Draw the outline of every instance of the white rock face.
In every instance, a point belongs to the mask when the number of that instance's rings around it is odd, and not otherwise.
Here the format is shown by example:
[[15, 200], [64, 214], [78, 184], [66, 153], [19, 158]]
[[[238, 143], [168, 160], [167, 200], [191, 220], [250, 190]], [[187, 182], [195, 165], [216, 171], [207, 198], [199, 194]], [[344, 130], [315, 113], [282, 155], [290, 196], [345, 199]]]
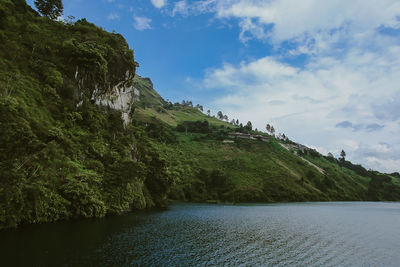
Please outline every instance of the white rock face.
[[117, 85], [113, 89], [110, 93], [96, 96], [95, 97], [96, 104], [109, 107], [115, 110], [121, 111], [124, 124], [124, 127], [131, 122], [130, 112], [132, 108], [132, 104], [140, 100], [140, 91], [136, 88], [132, 86], [128, 87], [125, 87]]
[[[100, 92], [97, 84], [95, 85], [95, 89], [92, 95], [92, 100], [94, 100], [96, 104], [108, 107], [115, 110], [121, 111], [124, 124], [124, 127], [131, 122], [130, 113], [134, 102], [140, 101], [140, 91], [133, 86], [129, 87], [125, 85], [127, 81], [132, 81], [134, 74], [127, 71], [125, 75], [125, 82], [122, 82], [113, 87], [111, 91], [105, 94]], [[78, 67], [76, 67], [75, 76], [75, 80], [77, 81], [79, 90], [76, 91], [75, 99], [82, 99], [83, 94], [82, 92], [82, 88], [85, 88], [85, 84], [86, 78], [84, 74], [80, 72]], [[82, 104], [82, 100], [77, 103], [77, 108]]]

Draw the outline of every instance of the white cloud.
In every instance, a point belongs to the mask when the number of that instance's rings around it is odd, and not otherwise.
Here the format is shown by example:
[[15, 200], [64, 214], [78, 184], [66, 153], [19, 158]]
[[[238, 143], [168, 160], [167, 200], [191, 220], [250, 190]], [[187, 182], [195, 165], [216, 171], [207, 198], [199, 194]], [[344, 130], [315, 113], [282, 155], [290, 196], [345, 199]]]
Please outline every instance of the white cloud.
[[187, 0], [182, 0], [175, 3], [172, 12], [172, 16], [175, 16], [176, 14], [187, 15], [189, 11], [189, 7], [186, 1]]
[[[302, 69], [285, 64], [272, 57], [266, 57], [248, 62], [243, 62], [238, 66], [225, 64], [220, 68], [211, 69], [207, 71], [204, 81], [204, 86], [223, 90], [226, 95], [215, 100], [214, 106], [233, 117], [245, 122], [250, 119], [258, 129], [264, 129], [266, 123], [272, 123], [279, 132], [283, 132], [294, 140], [315, 146], [324, 151], [330, 151], [338, 154], [342, 147], [348, 154], [349, 158], [368, 167], [388, 171], [399, 171], [399, 166], [394, 163], [400, 161], [400, 152], [394, 148], [400, 148], [400, 112], [392, 112], [398, 104], [400, 77], [400, 56], [388, 51], [397, 51], [400, 47], [389, 47], [387, 52], [375, 53], [355, 51], [350, 51], [340, 59], [316, 57]], [[390, 144], [389, 152], [375, 153], [376, 159], [371, 160], [371, 153], [367, 153], [366, 147], [379, 147], [382, 142]], [[379, 112], [375, 112], [378, 106]]]
[[151, 0], [151, 4], [152, 3], [154, 7], [158, 8], [162, 8], [163, 7], [167, 4], [167, 0]]
[[108, 20], [115, 20], [120, 19], [120, 18], [119, 14], [115, 12], [111, 12], [107, 17]]
[[152, 20], [152, 19], [146, 17], [134, 16], [134, 22], [133, 26], [138, 30], [142, 31], [143, 30], [150, 29], [152, 28], [150, 24]]
[[175, 2], [171, 15], [174, 16], [178, 14], [185, 16], [190, 15], [188, 14], [198, 15], [204, 13], [211, 12], [215, 12], [215, 4], [216, 0], [210, 0], [196, 1], [192, 3], [188, 4], [189, 3], [185, 0], [182, 0]]
[[213, 12], [217, 18], [226, 19], [238, 19], [241, 30], [240, 38], [244, 43], [250, 38], [267, 39], [276, 44], [289, 40], [296, 42], [308, 43], [308, 47], [302, 46], [301, 52], [311, 52], [315, 49], [322, 49], [329, 46], [333, 42], [337, 41], [339, 37], [347, 36], [357, 39], [370, 30], [382, 26], [400, 28], [398, 17], [400, 13], [400, 2], [395, 0], [378, 1], [374, 0], [329, 0], [325, 1], [315, 0], [273, 0], [269, 1], [261, 0], [210, 0], [198, 1], [188, 5], [185, 0], [175, 3], [173, 15], [180, 13], [187, 15], [188, 11], [195, 15], [206, 12]]

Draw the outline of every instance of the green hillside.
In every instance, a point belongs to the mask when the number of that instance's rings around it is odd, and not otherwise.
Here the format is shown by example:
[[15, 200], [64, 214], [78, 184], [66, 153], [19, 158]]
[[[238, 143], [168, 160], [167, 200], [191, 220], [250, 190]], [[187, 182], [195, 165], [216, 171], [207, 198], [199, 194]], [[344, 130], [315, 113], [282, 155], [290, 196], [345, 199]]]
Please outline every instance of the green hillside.
[[143, 78], [137, 75], [134, 77], [134, 85], [140, 92], [140, 97], [139, 101], [135, 103], [135, 117], [139, 120], [145, 120], [152, 117], [173, 127], [185, 121], [200, 121], [207, 120], [211, 125], [230, 127], [232, 126], [228, 123], [220, 120], [214, 117], [207, 116], [199, 110], [195, 108], [177, 103], [168, 103], [154, 90], [152, 82], [149, 78]]
[[[75, 218], [101, 217], [139, 209], [166, 206], [169, 200], [219, 202], [246, 202], [352, 200], [400, 200], [400, 176], [396, 173], [391, 175], [370, 171], [346, 161], [325, 157], [313, 150], [286, 149], [283, 145], [296, 145], [290, 141], [282, 141], [272, 137], [266, 142], [256, 135], [267, 135], [245, 127], [235, 126], [205, 114], [188, 104], [171, 103], [165, 100], [154, 90], [151, 80], [137, 75], [133, 52], [121, 35], [107, 32], [84, 19], [73, 22], [54, 21], [40, 15], [28, 6], [24, 0], [2, 0], [0, 7], [0, 229], [14, 227], [24, 224], [50, 222]], [[228, 134], [234, 131], [253, 135], [255, 139], [233, 138]]]
[[[399, 177], [365, 170], [361, 165], [353, 165], [350, 161], [342, 162], [333, 158], [325, 157], [314, 150], [308, 149], [303, 153], [297, 149], [290, 151], [281, 145], [294, 145], [292, 141], [284, 141], [271, 137], [269, 142], [236, 138], [229, 138], [228, 133], [234, 131], [245, 131], [255, 134], [265, 134], [260, 132], [250, 131], [206, 115], [195, 108], [182, 105], [178, 103], [173, 104], [160, 101], [158, 105], [152, 105], [155, 101], [143, 96], [135, 110], [134, 121], [140, 124], [153, 120], [159, 124], [163, 124], [175, 127], [174, 134], [177, 138], [177, 142], [172, 144], [159, 144], [160, 149], [166, 152], [168, 158], [175, 159], [170, 162], [170, 167], [178, 173], [169, 194], [169, 198], [186, 201], [213, 201], [246, 202], [257, 201], [262, 202], [285, 201], [366, 200], [400, 200]], [[202, 122], [207, 120], [210, 132], [202, 133], [195, 128], [190, 131], [178, 132], [176, 126], [188, 122]], [[144, 87], [137, 87], [147, 97], [153, 90], [148, 84]], [[223, 185], [220, 189], [212, 181], [220, 179]], [[307, 162], [311, 162], [322, 170], [322, 172]], [[232, 143], [223, 142], [231, 139]], [[159, 99], [158, 94], [154, 99]], [[375, 183], [370, 181], [380, 181]], [[145, 106], [149, 108], [140, 108]]]

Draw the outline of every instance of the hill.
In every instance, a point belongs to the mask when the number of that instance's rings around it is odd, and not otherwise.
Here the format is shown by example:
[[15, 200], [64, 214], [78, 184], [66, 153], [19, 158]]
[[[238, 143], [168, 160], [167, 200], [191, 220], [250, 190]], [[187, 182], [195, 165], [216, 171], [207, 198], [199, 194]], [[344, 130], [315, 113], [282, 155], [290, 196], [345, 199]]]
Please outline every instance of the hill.
[[[175, 103], [163, 103], [157, 106], [152, 106], [144, 109], [140, 107], [135, 110], [134, 123], [145, 123], [152, 120], [156, 121], [160, 124], [175, 126], [174, 133], [177, 138], [177, 142], [170, 144], [159, 144], [159, 148], [171, 159], [170, 168], [176, 172], [176, 178], [169, 194], [169, 198], [185, 201], [269, 202], [282, 201], [384, 200], [400, 200], [400, 179], [395, 175], [382, 174], [374, 171], [368, 171], [360, 165], [355, 165], [348, 161], [343, 161], [322, 155], [316, 151], [288, 140], [284, 141], [269, 135], [239, 127], [206, 115], [194, 108]], [[269, 142], [244, 138], [233, 137], [229, 133], [234, 131], [269, 136]], [[198, 123], [197, 127], [186, 127], [186, 131], [179, 131], [179, 125], [192, 124]], [[207, 130], [202, 129], [200, 122], [208, 123]], [[146, 100], [142, 99], [141, 106], [146, 106]], [[146, 89], [138, 87], [142, 92]]]
[[[0, 229], [31, 223], [39, 223], [78, 218], [101, 217], [133, 210], [167, 205], [168, 200], [245, 202], [352, 200], [400, 200], [400, 179], [397, 174], [389, 175], [367, 170], [352, 163], [322, 156], [317, 152], [245, 127], [236, 126], [207, 115], [188, 103], [183, 104], [166, 102], [154, 89], [151, 80], [137, 75], [133, 52], [121, 35], [107, 32], [83, 19], [75, 22], [54, 21], [41, 16], [29, 7], [24, 0], [5, 0], [0, 2], [0, 203]], [[232, 132], [243, 133], [238, 138]]]

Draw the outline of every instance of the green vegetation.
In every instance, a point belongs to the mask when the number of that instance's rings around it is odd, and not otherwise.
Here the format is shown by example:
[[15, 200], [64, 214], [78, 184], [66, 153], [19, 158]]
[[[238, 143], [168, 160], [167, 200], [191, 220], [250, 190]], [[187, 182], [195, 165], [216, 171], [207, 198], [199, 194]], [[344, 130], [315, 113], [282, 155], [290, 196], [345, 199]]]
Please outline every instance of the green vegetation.
[[[22, 0], [2, 0], [0, 6], [0, 229], [28, 223], [42, 223], [81, 217], [101, 217], [133, 210], [166, 205], [168, 199], [184, 201], [268, 202], [279, 201], [352, 200], [400, 200], [400, 177], [398, 173], [389, 175], [366, 170], [345, 160], [324, 157], [314, 150], [297, 150], [297, 154], [284, 148], [281, 144], [294, 144], [288, 140], [283, 141], [270, 137], [269, 142], [230, 137], [229, 133], [233, 131], [257, 135], [267, 135], [253, 130], [251, 121], [244, 126], [234, 125], [202, 113], [201, 106], [193, 107], [190, 101], [180, 104], [167, 102], [154, 90], [150, 79], [135, 75], [137, 64], [124, 38], [118, 34], [106, 32], [85, 20], [62, 22], [40, 16]], [[140, 92], [140, 96], [132, 95], [133, 103], [129, 114], [133, 121], [123, 122], [121, 111], [100, 104], [98, 100], [118, 90], [127, 90], [134, 87]], [[322, 172], [304, 160], [305, 159], [323, 169]], [[228, 120], [221, 112], [221, 119]]]
[[136, 64], [131, 50], [121, 35], [107, 32], [84, 20], [66, 23], [51, 20], [46, 17], [41, 17], [22, 0], [0, 1], [0, 91], [0, 228], [14, 227], [20, 224], [46, 222], [78, 217], [101, 217], [107, 214], [117, 214], [131, 209], [165, 205], [166, 190], [173, 181], [165, 166], [165, 162], [143, 126], [122, 125], [121, 112], [94, 104], [96, 97], [109, 93], [115, 86], [127, 87], [134, 83]]
[[37, 8], [41, 14], [50, 18], [51, 19], [55, 19], [60, 16], [62, 15], [63, 9], [63, 5], [61, 0], [35, 0], [34, 4]]

